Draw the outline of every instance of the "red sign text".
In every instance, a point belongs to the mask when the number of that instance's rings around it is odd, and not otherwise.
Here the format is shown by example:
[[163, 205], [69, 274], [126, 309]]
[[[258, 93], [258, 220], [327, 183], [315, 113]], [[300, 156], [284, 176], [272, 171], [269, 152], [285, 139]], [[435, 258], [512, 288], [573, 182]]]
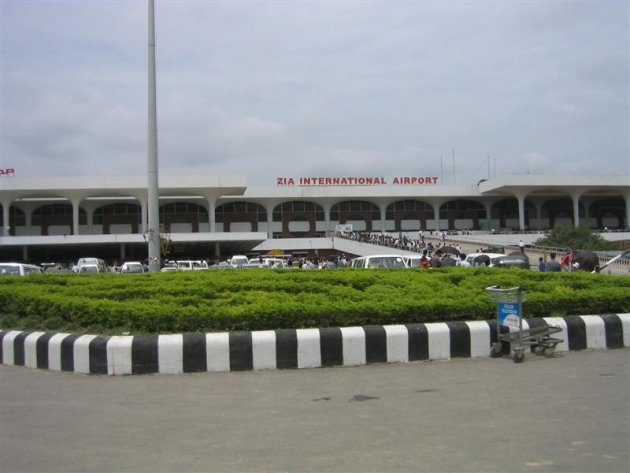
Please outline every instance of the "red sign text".
[[438, 183], [438, 177], [432, 176], [426, 176], [422, 177], [414, 176], [398, 177], [389, 178], [381, 177], [301, 177], [297, 178], [289, 177], [277, 177], [277, 186], [283, 187], [288, 186], [370, 186], [393, 185], [434, 185]]

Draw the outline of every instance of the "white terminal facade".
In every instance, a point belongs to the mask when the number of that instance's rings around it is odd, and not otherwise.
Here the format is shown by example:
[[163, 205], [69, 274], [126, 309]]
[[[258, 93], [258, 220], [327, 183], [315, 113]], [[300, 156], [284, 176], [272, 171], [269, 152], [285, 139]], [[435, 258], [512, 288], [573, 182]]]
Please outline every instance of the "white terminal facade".
[[[445, 185], [436, 177], [278, 177], [274, 187], [249, 187], [244, 176], [192, 175], [188, 176], [159, 176], [159, 214], [167, 258], [191, 257], [215, 260], [236, 253], [246, 253], [273, 246], [273, 239], [325, 238], [333, 233], [338, 225], [351, 225], [354, 231], [381, 232], [415, 232], [422, 230], [546, 230], [558, 225], [581, 225], [596, 229], [628, 229], [630, 220], [630, 175], [523, 175], [498, 177], [482, 181], [476, 185]], [[0, 260], [70, 260], [85, 256], [96, 256], [111, 260], [145, 259], [147, 254], [146, 236], [148, 205], [147, 177], [24, 178], [0, 175]], [[309, 254], [309, 245], [305, 244], [302, 252]]]

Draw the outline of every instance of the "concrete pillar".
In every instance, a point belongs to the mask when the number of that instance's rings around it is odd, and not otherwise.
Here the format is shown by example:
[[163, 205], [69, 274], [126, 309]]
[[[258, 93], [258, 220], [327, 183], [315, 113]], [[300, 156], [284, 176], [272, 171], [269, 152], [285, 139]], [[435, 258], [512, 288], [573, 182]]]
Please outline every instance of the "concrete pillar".
[[486, 213], [486, 230], [490, 231], [491, 227], [491, 220], [492, 222], [491, 213], [492, 207], [495, 202], [493, 201], [484, 201], [483, 203]]
[[273, 211], [275, 207], [275, 204], [267, 204], [265, 207], [267, 214], [267, 238], [272, 240], [273, 236]]
[[[32, 232], [32, 215], [35, 209], [32, 205], [29, 205], [22, 208], [23, 211], [25, 216], [26, 231], [26, 235], [31, 236]], [[40, 236], [41, 234], [41, 227], [40, 229]]]
[[86, 214], [86, 218], [87, 234], [93, 234], [93, 218], [95, 210], [98, 205], [91, 201], [84, 201], [82, 207]]
[[212, 197], [206, 197], [208, 205], [209, 231], [212, 233], [216, 232], [216, 198]]
[[79, 235], [79, 221], [80, 207], [81, 199], [79, 198], [72, 198], [71, 201], [73, 212], [73, 226], [72, 224], [73, 235]]
[[322, 205], [323, 211], [324, 209], [325, 227], [325, 235], [327, 235], [332, 232], [334, 235], [334, 230], [330, 225], [330, 212], [331, 208], [330, 204], [327, 203]]
[[10, 226], [10, 215], [11, 199], [4, 199], [0, 202], [3, 210], [3, 220], [2, 224], [3, 228], [3, 236], [9, 236]]
[[429, 230], [439, 230], [440, 228], [440, 209], [443, 204], [445, 201], [444, 199], [440, 199], [438, 200], [427, 200], [427, 202], [431, 204], [433, 208], [435, 224], [435, 228], [426, 228]]
[[515, 194], [518, 203], [519, 225], [519, 230], [522, 231], [526, 230], [525, 217], [525, 205], [526, 193]]
[[577, 191], [571, 193], [571, 197], [573, 205], [573, 214], [574, 226], [575, 228], [579, 227], [580, 223], [579, 214], [579, 200], [582, 194], [582, 192], [577, 192]]

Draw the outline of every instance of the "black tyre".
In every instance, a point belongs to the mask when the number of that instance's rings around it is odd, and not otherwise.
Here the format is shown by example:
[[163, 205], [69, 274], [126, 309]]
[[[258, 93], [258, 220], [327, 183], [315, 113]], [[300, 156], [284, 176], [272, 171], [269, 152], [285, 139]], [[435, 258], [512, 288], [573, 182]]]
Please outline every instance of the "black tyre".
[[525, 356], [524, 350], [522, 349], [518, 349], [514, 351], [513, 356], [513, 361], [516, 363], [520, 363], [524, 360]]

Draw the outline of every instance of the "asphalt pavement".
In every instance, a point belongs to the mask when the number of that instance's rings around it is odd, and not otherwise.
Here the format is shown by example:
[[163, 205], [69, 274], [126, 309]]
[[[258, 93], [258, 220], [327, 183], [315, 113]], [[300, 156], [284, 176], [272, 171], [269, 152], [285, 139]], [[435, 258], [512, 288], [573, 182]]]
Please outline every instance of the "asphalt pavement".
[[524, 363], [514, 364], [509, 357], [422, 362], [342, 368], [111, 377], [36, 370], [18, 366], [0, 366], [0, 472], [29, 472], [624, 472], [630, 471], [630, 349], [560, 353], [548, 358], [527, 354]]

